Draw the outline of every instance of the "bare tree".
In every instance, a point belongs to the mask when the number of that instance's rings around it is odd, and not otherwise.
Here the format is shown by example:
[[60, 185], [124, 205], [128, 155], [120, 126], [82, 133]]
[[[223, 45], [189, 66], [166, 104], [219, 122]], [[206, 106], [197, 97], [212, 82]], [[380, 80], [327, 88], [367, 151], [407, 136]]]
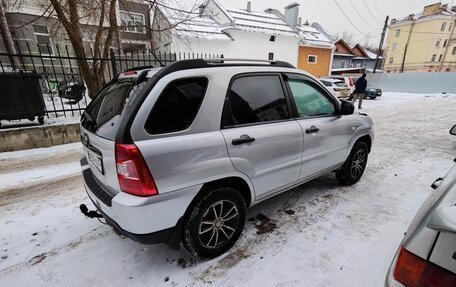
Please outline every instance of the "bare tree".
[[351, 46], [355, 44], [354, 37], [353, 33], [350, 32], [346, 30], [342, 31], [335, 34], [331, 36], [336, 40], [341, 39], [345, 41], [345, 42]]
[[3, 41], [3, 43], [8, 54], [10, 54], [9, 58], [11, 65], [12, 63], [13, 68], [19, 68], [20, 66], [19, 60], [17, 56], [13, 56], [12, 54], [16, 54], [16, 49], [14, 45], [12, 37], [7, 20], [5, 12], [8, 8], [7, 2], [5, 0], [1, 0], [0, 3], [0, 34]]
[[[104, 74], [107, 63], [99, 58], [107, 58], [110, 50], [117, 27], [116, 12], [116, 6], [117, 0], [88, 1], [66, 0], [49, 0], [59, 21], [65, 30], [73, 47], [75, 54], [77, 58], [81, 73], [86, 83], [90, 97], [94, 97], [104, 84]], [[96, 31], [93, 47], [94, 55], [92, 63], [90, 65], [84, 48], [81, 21], [88, 17], [88, 21], [93, 21], [93, 15], [98, 16], [98, 21], [95, 25]], [[95, 10], [88, 10], [94, 8], [92, 5], [100, 6]]]

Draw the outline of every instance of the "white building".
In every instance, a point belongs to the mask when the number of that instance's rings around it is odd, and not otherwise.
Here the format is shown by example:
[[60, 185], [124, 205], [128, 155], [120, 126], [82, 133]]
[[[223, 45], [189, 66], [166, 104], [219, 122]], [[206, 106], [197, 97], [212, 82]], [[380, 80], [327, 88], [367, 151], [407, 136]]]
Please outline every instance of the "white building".
[[295, 3], [286, 6], [284, 14], [274, 9], [268, 9], [263, 12], [252, 11], [250, 3], [248, 3], [246, 9], [228, 8], [222, 7], [218, 0], [207, 0], [196, 12], [189, 14], [178, 8], [160, 6], [156, 9], [152, 26], [153, 36], [153, 48], [166, 52], [203, 54], [222, 54], [226, 58], [239, 58], [260, 59], [281, 60], [297, 65], [298, 61], [298, 53], [301, 37], [297, 29], [298, 21], [299, 4]]

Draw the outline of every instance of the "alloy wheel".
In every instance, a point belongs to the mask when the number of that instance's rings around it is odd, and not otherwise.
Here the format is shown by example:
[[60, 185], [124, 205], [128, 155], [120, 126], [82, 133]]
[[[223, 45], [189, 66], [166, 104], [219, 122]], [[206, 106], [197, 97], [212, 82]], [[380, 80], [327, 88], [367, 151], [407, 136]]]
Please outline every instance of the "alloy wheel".
[[202, 216], [198, 231], [198, 236], [201, 243], [204, 247], [212, 249], [220, 247], [224, 244], [234, 235], [239, 223], [239, 211], [235, 204], [229, 200], [220, 200], [211, 205]]

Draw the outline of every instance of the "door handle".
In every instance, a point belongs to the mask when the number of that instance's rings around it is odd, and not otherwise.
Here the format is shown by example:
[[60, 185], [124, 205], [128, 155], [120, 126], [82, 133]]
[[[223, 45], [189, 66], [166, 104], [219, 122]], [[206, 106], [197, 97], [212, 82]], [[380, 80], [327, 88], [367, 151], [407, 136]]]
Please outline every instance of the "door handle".
[[255, 138], [251, 137], [247, 135], [243, 135], [239, 138], [235, 139], [232, 140], [232, 144], [235, 145], [240, 145], [246, 143], [250, 143], [255, 141]]
[[431, 186], [431, 188], [436, 189], [438, 188], [440, 184], [443, 179], [443, 178], [440, 177], [436, 179]]
[[306, 133], [309, 134], [313, 133], [317, 133], [319, 130], [317, 127], [313, 126], [312, 126], [308, 129], [306, 129]]

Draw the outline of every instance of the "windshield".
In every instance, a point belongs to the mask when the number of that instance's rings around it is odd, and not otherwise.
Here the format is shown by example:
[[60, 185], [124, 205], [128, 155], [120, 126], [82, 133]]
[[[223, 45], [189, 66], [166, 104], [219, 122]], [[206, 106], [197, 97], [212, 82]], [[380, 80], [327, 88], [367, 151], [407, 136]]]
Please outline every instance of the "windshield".
[[343, 82], [335, 82], [334, 84], [338, 87], [347, 87], [347, 85]]

